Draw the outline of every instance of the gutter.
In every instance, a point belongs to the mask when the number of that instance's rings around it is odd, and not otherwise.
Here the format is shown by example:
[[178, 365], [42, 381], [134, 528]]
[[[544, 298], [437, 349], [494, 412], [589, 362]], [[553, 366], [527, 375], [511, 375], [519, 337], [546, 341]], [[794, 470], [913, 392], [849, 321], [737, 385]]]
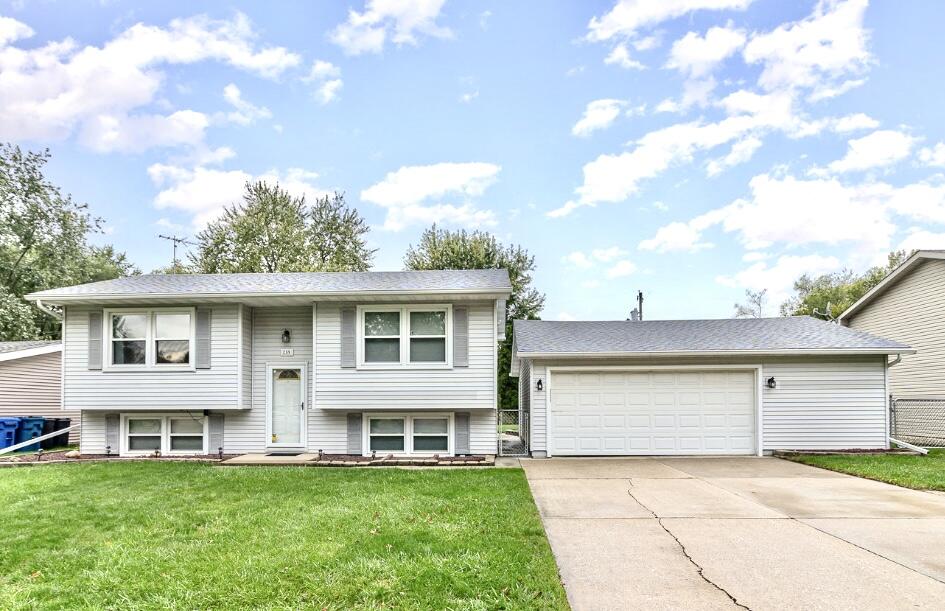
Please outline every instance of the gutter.
[[773, 350], [726, 350], [704, 351], [622, 352], [516, 352], [515, 357], [520, 358], [540, 359], [571, 358], [623, 358], [656, 357], [753, 356], [802, 356], [809, 355], [813, 356], [868, 355], [915, 354], [917, 350], [910, 348], [836, 348], [834, 349], [795, 349]]

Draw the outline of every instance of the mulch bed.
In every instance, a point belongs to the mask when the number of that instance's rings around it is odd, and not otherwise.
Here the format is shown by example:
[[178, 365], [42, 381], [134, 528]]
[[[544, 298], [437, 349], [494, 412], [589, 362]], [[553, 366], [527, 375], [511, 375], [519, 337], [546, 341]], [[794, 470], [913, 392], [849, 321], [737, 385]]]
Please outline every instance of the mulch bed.
[[897, 449], [849, 449], [827, 450], [777, 450], [772, 452], [772, 455], [778, 457], [787, 457], [805, 455], [841, 455], [845, 454], [849, 455], [870, 454], [916, 454], [913, 450], [896, 448]]
[[[117, 461], [138, 460], [174, 462], [188, 461], [209, 462], [220, 462], [221, 458], [217, 455], [179, 456], [163, 456], [159, 457], [145, 456], [126, 457], [122, 458], [115, 455], [95, 454], [82, 454], [78, 457], [67, 457], [68, 450], [52, 452], [45, 452], [41, 454], [35, 452], [19, 454], [16, 453], [0, 456], [0, 467], [5, 466], [24, 465], [40, 463], [61, 463], [91, 461]], [[236, 456], [236, 454], [224, 454], [222, 461]]]

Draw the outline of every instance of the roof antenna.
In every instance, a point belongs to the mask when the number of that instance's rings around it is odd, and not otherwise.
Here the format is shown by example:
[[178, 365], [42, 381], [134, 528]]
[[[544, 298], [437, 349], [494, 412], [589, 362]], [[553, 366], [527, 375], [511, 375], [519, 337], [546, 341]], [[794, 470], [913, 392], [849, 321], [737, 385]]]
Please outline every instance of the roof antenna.
[[159, 234], [159, 238], [168, 240], [173, 242], [173, 265], [176, 266], [178, 262], [177, 253], [178, 245], [190, 245], [194, 246], [198, 244], [183, 237], [179, 237], [175, 235], [170, 236]]
[[821, 317], [825, 320], [829, 322], [837, 322], [835, 317], [832, 315], [832, 311], [831, 302], [828, 301], [826, 305], [826, 310], [822, 311], [815, 307], [812, 312], [815, 315]]

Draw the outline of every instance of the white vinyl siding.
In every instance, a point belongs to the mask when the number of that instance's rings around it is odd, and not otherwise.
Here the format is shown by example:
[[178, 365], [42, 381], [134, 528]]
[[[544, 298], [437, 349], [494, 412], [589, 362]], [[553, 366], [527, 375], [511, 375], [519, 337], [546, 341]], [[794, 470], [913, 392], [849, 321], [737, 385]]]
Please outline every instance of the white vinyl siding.
[[[267, 364], [277, 365], [281, 362], [290, 363], [305, 363], [307, 371], [311, 371], [312, 349], [312, 310], [310, 306], [292, 307], [258, 307], [252, 309], [252, 376], [252, 409], [226, 413], [224, 425], [224, 448], [227, 453], [261, 452], [266, 449]], [[319, 420], [317, 411], [306, 405], [310, 438], [313, 424]], [[290, 330], [291, 340], [289, 344], [282, 344], [282, 334], [285, 329]], [[282, 348], [292, 348], [293, 356], [281, 356]], [[312, 397], [310, 373], [306, 382], [308, 386], [307, 396]]]
[[[885, 357], [881, 356], [767, 358], [761, 361], [763, 379], [774, 376], [779, 386], [775, 389], [764, 388], [762, 393], [763, 435], [763, 449], [884, 448], [886, 441]], [[760, 364], [721, 357], [708, 361], [704, 359], [616, 360], [589, 359], [581, 361], [530, 361], [531, 403], [531, 430], [530, 449], [534, 452], [547, 452], [547, 414], [546, 410], [547, 366], [602, 365], [695, 365], [711, 363], [721, 365], [755, 365]], [[545, 383], [544, 390], [538, 391], [534, 386], [540, 377]]]
[[322, 409], [343, 409], [353, 411], [369, 411], [381, 409], [409, 411], [424, 409], [459, 411], [482, 408], [494, 409], [495, 395], [495, 369], [494, 306], [490, 303], [476, 303], [469, 306], [469, 367], [439, 368], [355, 369], [341, 368], [340, 317], [341, 304], [336, 303], [318, 303], [317, 308], [317, 337], [318, 345], [315, 372], [315, 405]]
[[945, 398], [945, 260], [928, 260], [919, 264], [890, 287], [867, 304], [846, 323], [850, 328], [863, 331], [906, 344], [917, 350], [917, 354], [903, 355], [901, 362], [889, 370], [889, 387], [892, 395], [902, 397], [922, 397]]
[[102, 311], [102, 308], [69, 306], [65, 327], [65, 407], [70, 410], [91, 409], [138, 410], [235, 409], [238, 403], [237, 368], [237, 343], [238, 305], [213, 306], [211, 351], [212, 365], [210, 369], [191, 371], [151, 369], [130, 371], [105, 371], [88, 369], [88, 320], [90, 311]]
[[253, 347], [253, 308], [246, 306], [242, 306], [241, 335], [242, 342], [241, 351], [242, 358], [241, 363], [241, 372], [240, 407], [243, 409], [250, 409], [252, 405], [253, 371], [253, 362], [254, 358]]
[[765, 450], [784, 449], [886, 448], [886, 403], [884, 373], [884, 357], [861, 357], [834, 361], [818, 362], [801, 360], [763, 363], [764, 378], [774, 376], [777, 382], [776, 389], [763, 388], [763, 416], [764, 446]]
[[[0, 417], [13, 417], [33, 415], [54, 418], [72, 418], [72, 425], [79, 424], [79, 411], [63, 411], [61, 400], [61, 351], [10, 360], [0, 362]], [[78, 432], [74, 429], [70, 434], [70, 441], [78, 441]]]

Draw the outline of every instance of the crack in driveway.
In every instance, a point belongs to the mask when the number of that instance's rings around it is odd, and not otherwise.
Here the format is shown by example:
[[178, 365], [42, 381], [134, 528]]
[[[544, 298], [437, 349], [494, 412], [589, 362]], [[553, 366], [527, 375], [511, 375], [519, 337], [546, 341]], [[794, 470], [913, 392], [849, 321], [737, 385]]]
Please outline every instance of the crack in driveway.
[[701, 579], [730, 599], [732, 603], [741, 608], [750, 610], [750, 607], [740, 603], [734, 595], [705, 575], [704, 569], [689, 553], [682, 541], [663, 523], [663, 519], [656, 514], [653, 510], [648, 507], [638, 498], [633, 494], [633, 482], [631, 478], [629, 481], [628, 495], [645, 510], [650, 513], [657, 523], [675, 542], [681, 551], [683, 555], [696, 569], [697, 573]]

